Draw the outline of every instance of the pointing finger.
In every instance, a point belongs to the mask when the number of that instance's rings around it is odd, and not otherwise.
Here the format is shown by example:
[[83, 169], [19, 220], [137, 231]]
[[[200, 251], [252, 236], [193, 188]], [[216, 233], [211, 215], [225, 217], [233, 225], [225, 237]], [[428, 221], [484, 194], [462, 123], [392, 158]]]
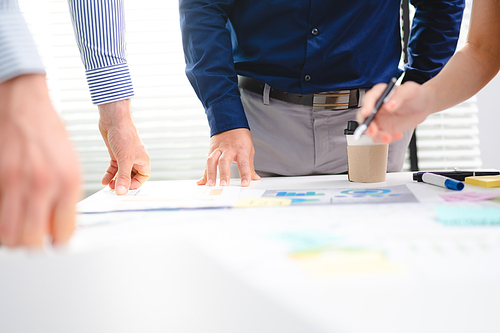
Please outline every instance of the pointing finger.
[[220, 156], [221, 156], [221, 151], [219, 150], [214, 150], [207, 159], [206, 167], [207, 179], [207, 185], [210, 186], [214, 186], [216, 182], [217, 176], [217, 168]]
[[220, 181], [220, 185], [223, 186], [229, 185], [231, 172], [230, 170], [230, 166], [231, 164], [234, 160], [234, 156], [232, 152], [230, 151], [224, 151], [226, 152], [222, 153], [219, 159], [219, 167]]
[[123, 161], [118, 161], [118, 169], [117, 176], [115, 180], [115, 184], [116, 194], [123, 195], [127, 194], [130, 187], [131, 179], [132, 163], [128, 159]]

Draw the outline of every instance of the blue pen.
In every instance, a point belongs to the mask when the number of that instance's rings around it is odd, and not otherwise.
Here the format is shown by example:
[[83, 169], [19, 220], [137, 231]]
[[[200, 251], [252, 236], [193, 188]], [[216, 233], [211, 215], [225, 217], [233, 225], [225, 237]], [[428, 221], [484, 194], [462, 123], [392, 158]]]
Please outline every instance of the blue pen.
[[444, 187], [450, 189], [460, 191], [464, 188], [464, 183], [453, 179], [451, 178], [435, 174], [430, 172], [427, 172], [422, 174], [422, 181], [426, 183], [432, 184], [438, 186]]

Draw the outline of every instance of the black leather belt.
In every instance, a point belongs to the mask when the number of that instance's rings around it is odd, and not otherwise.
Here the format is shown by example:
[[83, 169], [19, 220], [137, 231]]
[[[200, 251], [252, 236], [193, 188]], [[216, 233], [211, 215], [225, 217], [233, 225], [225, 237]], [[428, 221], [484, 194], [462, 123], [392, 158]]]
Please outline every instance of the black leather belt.
[[[305, 94], [307, 95], [288, 93], [274, 88], [270, 88], [269, 93], [269, 98], [280, 100], [290, 103], [308, 106], [311, 106], [315, 109], [324, 109], [341, 110], [351, 108], [356, 108], [360, 105], [359, 101], [360, 97], [360, 89], [343, 90], [337, 91], [332, 91], [316, 94]], [[238, 76], [238, 86], [243, 89], [262, 95], [264, 94], [265, 83], [259, 81], [253, 78], [244, 76]]]

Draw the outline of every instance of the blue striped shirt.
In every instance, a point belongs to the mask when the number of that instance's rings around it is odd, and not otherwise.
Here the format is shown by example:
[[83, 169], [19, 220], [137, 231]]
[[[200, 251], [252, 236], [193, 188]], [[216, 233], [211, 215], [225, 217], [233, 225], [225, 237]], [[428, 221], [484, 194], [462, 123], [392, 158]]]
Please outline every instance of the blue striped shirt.
[[[86, 72], [86, 76], [93, 104], [103, 104], [132, 97], [134, 92], [125, 53], [125, 47], [124, 34], [125, 28], [123, 0], [68, 0], [71, 15], [77, 43]], [[44, 73], [43, 67], [25, 22], [21, 14], [16, 0], [0, 0], [0, 82], [4, 81], [22, 74], [35, 73]]]
[[45, 73], [43, 64], [39, 56], [34, 42], [31, 36], [26, 23], [20, 12], [18, 5], [17, 0], [0, 0], [0, 83], [8, 80], [20, 75]]

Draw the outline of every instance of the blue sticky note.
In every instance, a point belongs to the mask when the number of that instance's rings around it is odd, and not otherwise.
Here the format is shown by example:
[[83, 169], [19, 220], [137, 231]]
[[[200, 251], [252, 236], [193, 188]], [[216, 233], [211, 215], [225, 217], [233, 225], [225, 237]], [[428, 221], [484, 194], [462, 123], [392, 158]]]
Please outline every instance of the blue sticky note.
[[492, 207], [469, 207], [447, 206], [436, 206], [435, 210], [437, 214], [437, 221], [445, 225], [452, 226], [483, 226], [500, 225], [500, 208]]
[[272, 238], [283, 241], [286, 243], [292, 252], [314, 251], [333, 245], [337, 241], [341, 239], [341, 237], [323, 232], [324, 231], [308, 230], [303, 230], [299, 231], [292, 231], [268, 235]]

